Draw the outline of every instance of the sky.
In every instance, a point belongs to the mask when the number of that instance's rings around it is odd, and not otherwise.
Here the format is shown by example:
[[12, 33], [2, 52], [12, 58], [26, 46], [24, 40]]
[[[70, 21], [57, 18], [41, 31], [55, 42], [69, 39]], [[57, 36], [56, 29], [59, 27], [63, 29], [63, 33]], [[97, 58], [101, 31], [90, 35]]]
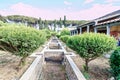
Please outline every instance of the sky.
[[0, 0], [0, 14], [4, 16], [11, 15], [22, 15], [34, 17], [39, 18], [39, 17], [43, 19], [43, 20], [47, 19], [45, 20], [51, 20], [60, 19], [60, 16], [63, 20], [64, 16], [65, 15], [68, 20], [92, 20], [105, 15], [112, 12], [120, 9], [120, 0]]

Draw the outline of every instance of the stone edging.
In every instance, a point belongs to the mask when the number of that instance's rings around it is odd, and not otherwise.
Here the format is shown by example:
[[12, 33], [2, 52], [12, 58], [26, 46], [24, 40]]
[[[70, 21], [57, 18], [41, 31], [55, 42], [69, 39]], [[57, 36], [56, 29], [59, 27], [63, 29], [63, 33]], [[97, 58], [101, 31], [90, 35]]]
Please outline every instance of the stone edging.
[[[39, 53], [34, 53], [29, 57], [36, 57], [36, 58], [27, 70], [22, 76], [19, 80], [39, 80], [37, 79], [42, 80], [44, 80], [43, 74], [44, 75], [42, 72], [43, 64], [45, 63], [44, 60], [44, 52], [52, 51], [49, 49], [49, 45], [51, 41], [52, 40], [50, 40], [44, 49]], [[54, 52], [59, 51], [57, 52], [61, 51], [59, 52], [64, 52], [65, 56], [64, 62], [63, 63], [66, 67], [66, 72], [69, 80], [87, 80], [85, 78], [77, 66], [72, 59], [71, 56], [76, 56], [74, 53], [70, 52], [70, 53], [66, 51], [60, 41], [58, 39], [58, 43], [61, 47], [61, 49], [59, 50], [53, 50], [53, 52], [56, 51]]]

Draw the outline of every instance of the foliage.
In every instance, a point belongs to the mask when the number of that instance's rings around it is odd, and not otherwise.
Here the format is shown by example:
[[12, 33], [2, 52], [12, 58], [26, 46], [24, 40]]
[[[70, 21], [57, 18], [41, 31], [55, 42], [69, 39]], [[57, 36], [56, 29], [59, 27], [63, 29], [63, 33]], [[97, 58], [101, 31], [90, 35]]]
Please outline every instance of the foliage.
[[120, 47], [118, 47], [112, 54], [110, 58], [110, 65], [112, 69], [112, 72], [115, 79], [118, 80], [118, 77], [120, 80]]
[[44, 28], [47, 29], [48, 29], [48, 21], [46, 19], [44, 22]]
[[68, 35], [63, 35], [65, 36], [61, 36], [60, 39], [64, 42], [66, 43], [70, 36]]
[[120, 80], [120, 74], [118, 74], [118, 77], [117, 75], [116, 80]]
[[41, 18], [38, 19], [39, 29], [43, 29], [43, 20], [42, 22]]
[[5, 17], [0, 15], [0, 21], [5, 22], [7, 22]]
[[86, 79], [86, 80], [90, 80], [90, 76], [89, 73], [85, 72], [82, 72], [84, 76]]
[[63, 23], [65, 27], [66, 25], [66, 16], [64, 16], [64, 18]]
[[69, 35], [70, 35], [70, 31], [66, 28], [64, 29], [60, 32], [60, 36]]
[[60, 17], [60, 20], [42, 20], [41, 18], [37, 19], [38, 18], [31, 17], [20, 15], [11, 15], [6, 17], [0, 16], [0, 18], [3, 22], [7, 19], [16, 23], [20, 23], [27, 24], [27, 26], [34, 26], [38, 24], [39, 25], [39, 29], [49, 28], [48, 27], [48, 25], [53, 25], [54, 27], [54, 31], [57, 25], [59, 25], [59, 27], [62, 27], [63, 24], [66, 28], [66, 26], [71, 24], [75, 25], [79, 25], [83, 24], [87, 22], [88, 22], [90, 21], [80, 20], [82, 21], [74, 20], [67, 20], [65, 15], [63, 21]]
[[89, 22], [90, 21], [83, 20], [77, 21], [79, 20], [66, 20], [66, 24], [74, 24], [81, 25]]
[[49, 39], [50, 39], [51, 35], [51, 31], [47, 29], [42, 29], [44, 30], [40, 30], [45, 33], [46, 33], [46, 38]]
[[21, 57], [20, 65], [24, 63], [27, 56], [28, 56], [37, 48], [45, 42], [46, 38], [46, 33], [43, 32], [35, 29], [34, 28], [26, 27], [22, 26], [24, 25], [10, 25], [9, 23], [9, 25], [1, 27], [0, 28], [0, 49], [5, 51], [9, 51], [9, 52], [13, 53], [13, 54]]
[[27, 23], [29, 25], [27, 26], [32, 26], [38, 23], [38, 19], [36, 18], [26, 16], [18, 15], [10, 15], [12, 16], [7, 16], [7, 19], [13, 21], [17, 23], [21, 22], [22, 23]]
[[114, 38], [104, 34], [96, 33], [85, 33], [81, 35], [77, 35], [69, 38], [67, 42], [67, 45], [78, 53], [85, 61], [85, 71], [88, 71], [88, 63], [92, 60], [93, 60], [98, 57], [104, 53], [109, 51], [115, 48], [116, 46], [116, 40]]
[[62, 25], [63, 23], [60, 17], [59, 24], [62, 29]]
[[60, 34], [59, 33], [55, 35], [58, 36], [56, 37], [60, 38]]
[[51, 31], [51, 36], [56, 36], [57, 33], [55, 31]]

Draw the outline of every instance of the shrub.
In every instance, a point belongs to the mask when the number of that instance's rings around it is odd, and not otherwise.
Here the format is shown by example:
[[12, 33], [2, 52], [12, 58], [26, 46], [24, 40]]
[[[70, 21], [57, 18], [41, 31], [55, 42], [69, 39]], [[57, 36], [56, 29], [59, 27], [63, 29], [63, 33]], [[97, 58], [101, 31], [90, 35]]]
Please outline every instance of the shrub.
[[65, 28], [66, 29], [64, 29], [60, 32], [60, 36], [69, 35], [70, 35], [70, 31], [69, 30]]
[[[120, 47], [118, 47], [112, 54], [110, 58], [110, 64], [112, 71], [112, 73], [115, 79], [118, 80], [119, 80], [120, 79]], [[118, 79], [118, 78], [119, 78], [119, 79]]]
[[44, 30], [40, 30], [45, 33], [46, 33], [46, 38], [49, 39], [50, 39], [51, 35], [51, 31], [47, 29], [42, 29]]
[[115, 48], [116, 46], [116, 40], [112, 37], [108, 36], [104, 34], [94, 33], [83, 33], [85, 34], [74, 36], [69, 38], [67, 42], [67, 45], [78, 53], [85, 61], [85, 68], [84, 66], [85, 71], [88, 71], [88, 63], [92, 60], [93, 60], [98, 57], [104, 53], [109, 51]]
[[66, 43], [70, 36], [68, 35], [63, 35], [65, 36], [61, 36], [60, 39], [64, 42]]
[[60, 38], [60, 34], [56, 34], [57, 38]]
[[56, 32], [52, 31], [51, 34], [52, 36], [56, 36]]
[[9, 52], [13, 53], [13, 54], [21, 57], [21, 60], [19, 66], [23, 64], [25, 61], [26, 57], [30, 55], [34, 50], [44, 43], [46, 39], [46, 35], [45, 33], [33, 28], [28, 27], [16, 26], [18, 25], [14, 26], [9, 25], [11, 26], [1, 27], [0, 28], [0, 49], [5, 51], [9, 51]]

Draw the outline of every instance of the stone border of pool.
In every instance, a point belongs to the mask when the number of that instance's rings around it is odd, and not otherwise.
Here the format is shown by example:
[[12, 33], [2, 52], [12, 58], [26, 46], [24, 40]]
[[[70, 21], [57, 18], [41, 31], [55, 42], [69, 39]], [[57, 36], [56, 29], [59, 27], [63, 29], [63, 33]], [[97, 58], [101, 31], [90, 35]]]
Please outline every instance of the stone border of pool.
[[77, 66], [72, 59], [71, 56], [76, 56], [74, 53], [70, 52], [66, 52], [66, 51], [60, 41], [58, 39], [58, 43], [61, 47], [61, 49], [54, 49], [56, 50], [51, 49], [50, 51], [49, 46], [49, 45], [51, 41], [52, 40], [50, 40], [43, 50], [41, 52], [37, 53], [33, 53], [30, 57], [36, 57], [32, 64], [30, 66], [22, 76], [19, 80], [44, 80], [43, 74], [44, 75], [42, 70], [43, 66], [44, 63], [45, 65], [44, 60], [44, 52], [50, 52], [48, 51], [53, 52], [51, 51], [55, 52], [53, 51], [58, 52], [63, 52], [65, 56], [64, 58], [63, 65], [65, 65], [65, 68], [67, 76], [69, 80], [87, 80], [85, 78]]

